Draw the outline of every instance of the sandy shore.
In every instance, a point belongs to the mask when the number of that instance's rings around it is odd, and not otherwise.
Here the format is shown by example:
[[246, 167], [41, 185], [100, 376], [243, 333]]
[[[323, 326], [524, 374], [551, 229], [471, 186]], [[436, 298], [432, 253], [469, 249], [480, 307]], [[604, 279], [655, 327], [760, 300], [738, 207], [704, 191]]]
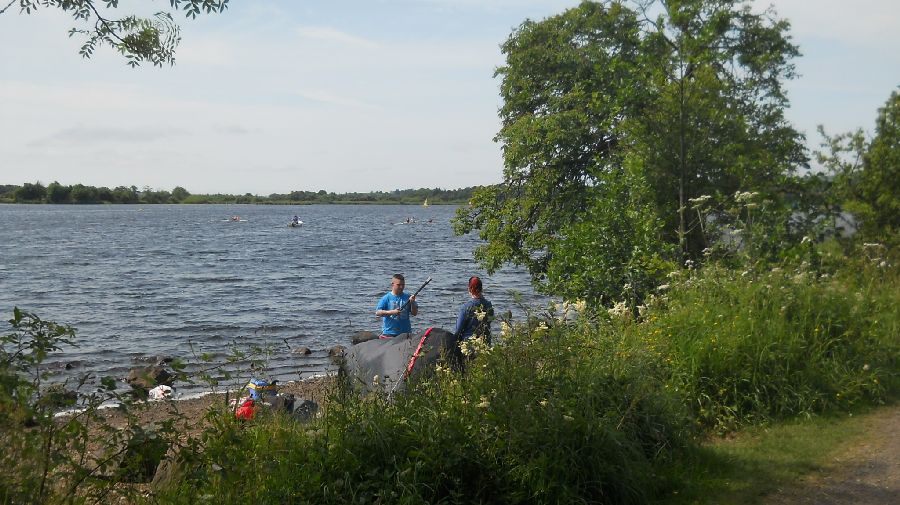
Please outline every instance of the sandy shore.
[[[150, 401], [136, 404], [130, 412], [137, 416], [138, 422], [141, 426], [150, 426], [166, 420], [177, 419], [176, 428], [184, 434], [197, 434], [204, 426], [203, 417], [213, 408], [227, 409], [228, 400], [235, 398], [235, 392], [227, 393], [213, 393], [198, 395], [183, 399]], [[297, 381], [278, 383], [278, 393], [293, 394], [297, 402], [303, 399], [313, 400], [321, 406], [334, 386], [335, 375], [328, 375]], [[113, 426], [123, 426], [127, 423], [124, 414], [115, 408], [104, 409], [104, 415]], [[241, 395], [247, 395], [246, 390]]]

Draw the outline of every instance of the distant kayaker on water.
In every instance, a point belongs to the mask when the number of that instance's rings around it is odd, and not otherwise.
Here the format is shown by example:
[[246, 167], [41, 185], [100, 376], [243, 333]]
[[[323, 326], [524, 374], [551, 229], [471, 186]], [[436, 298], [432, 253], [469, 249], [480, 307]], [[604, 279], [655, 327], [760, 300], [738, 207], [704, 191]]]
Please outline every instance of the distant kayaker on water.
[[415, 295], [411, 296], [403, 291], [405, 287], [405, 277], [401, 274], [394, 274], [392, 278], [391, 290], [382, 297], [376, 308], [375, 315], [382, 318], [382, 333], [381, 338], [390, 338], [412, 331], [410, 317], [418, 315], [418, 305], [415, 299]]

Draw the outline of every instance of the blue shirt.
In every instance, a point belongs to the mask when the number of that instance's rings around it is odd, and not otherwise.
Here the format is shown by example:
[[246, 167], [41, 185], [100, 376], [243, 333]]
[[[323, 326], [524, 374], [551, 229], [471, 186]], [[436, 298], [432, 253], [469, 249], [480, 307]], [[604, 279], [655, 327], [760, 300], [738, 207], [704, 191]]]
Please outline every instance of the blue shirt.
[[392, 336], [411, 332], [410, 311], [410, 306], [408, 301], [412, 296], [404, 292], [398, 296], [389, 291], [382, 298], [377, 305], [376, 310], [393, 310], [399, 308], [401, 304], [405, 306], [400, 315], [382, 316], [382, 334]]

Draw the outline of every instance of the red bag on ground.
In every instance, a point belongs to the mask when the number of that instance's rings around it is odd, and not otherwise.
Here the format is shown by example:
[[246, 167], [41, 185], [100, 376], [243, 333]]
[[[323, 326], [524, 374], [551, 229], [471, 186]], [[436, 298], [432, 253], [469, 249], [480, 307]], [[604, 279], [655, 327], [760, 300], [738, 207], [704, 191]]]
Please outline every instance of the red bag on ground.
[[254, 403], [253, 399], [246, 399], [242, 405], [236, 409], [235, 414], [236, 418], [246, 420], [252, 420], [255, 414]]

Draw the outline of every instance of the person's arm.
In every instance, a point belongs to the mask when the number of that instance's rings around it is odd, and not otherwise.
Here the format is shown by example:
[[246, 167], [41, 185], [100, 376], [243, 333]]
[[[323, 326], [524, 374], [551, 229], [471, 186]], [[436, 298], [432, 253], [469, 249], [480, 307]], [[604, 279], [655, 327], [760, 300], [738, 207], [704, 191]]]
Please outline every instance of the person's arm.
[[468, 311], [468, 304], [464, 304], [460, 310], [458, 316], [454, 333], [457, 339], [458, 339], [464, 328], [466, 323]]
[[399, 309], [389, 310], [387, 309], [388, 303], [386, 297], [383, 297], [380, 301], [376, 308], [375, 313], [376, 317], [383, 317], [388, 316], [395, 315], [399, 314]]
[[415, 302], [416, 295], [412, 295], [409, 300], [410, 308], [410, 314], [415, 317], [418, 313], [418, 305], [416, 301]]

